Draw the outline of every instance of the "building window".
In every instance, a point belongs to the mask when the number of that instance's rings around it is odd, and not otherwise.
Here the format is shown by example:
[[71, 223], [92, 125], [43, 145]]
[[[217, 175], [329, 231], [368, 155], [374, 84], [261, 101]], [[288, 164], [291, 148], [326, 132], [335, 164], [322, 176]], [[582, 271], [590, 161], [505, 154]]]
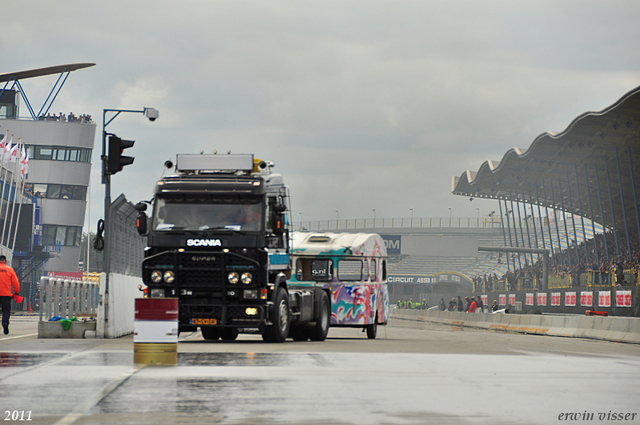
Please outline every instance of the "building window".
[[37, 197], [51, 199], [79, 200], [84, 201], [86, 200], [87, 186], [71, 185], [52, 184], [26, 183], [25, 191]]
[[78, 226], [71, 226], [49, 225], [46, 224], [42, 226], [43, 228], [43, 245], [50, 246], [54, 245], [69, 246], [80, 246], [82, 227]]
[[25, 145], [30, 158], [36, 160], [49, 160], [58, 161], [81, 162], [91, 162], [91, 149], [81, 148], [73, 148], [56, 146]]

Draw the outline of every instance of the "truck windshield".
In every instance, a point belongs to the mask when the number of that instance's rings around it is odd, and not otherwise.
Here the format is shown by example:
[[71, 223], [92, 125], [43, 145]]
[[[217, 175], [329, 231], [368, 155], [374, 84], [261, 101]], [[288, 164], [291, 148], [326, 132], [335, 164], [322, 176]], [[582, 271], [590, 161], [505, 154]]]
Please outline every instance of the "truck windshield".
[[153, 229], [158, 231], [185, 230], [196, 230], [219, 229], [251, 231], [263, 230], [262, 197], [235, 196], [221, 197], [217, 196], [173, 195], [164, 195], [156, 199], [153, 220]]

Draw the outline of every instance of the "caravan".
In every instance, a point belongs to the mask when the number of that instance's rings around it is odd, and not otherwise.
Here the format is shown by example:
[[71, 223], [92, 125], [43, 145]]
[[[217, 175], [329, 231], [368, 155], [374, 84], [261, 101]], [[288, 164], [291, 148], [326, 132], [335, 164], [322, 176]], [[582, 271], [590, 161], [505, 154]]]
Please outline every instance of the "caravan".
[[389, 315], [389, 298], [386, 271], [387, 254], [383, 239], [377, 234], [355, 233], [318, 233], [294, 232], [291, 252], [295, 273], [290, 282], [291, 287], [319, 286], [330, 291], [331, 297], [331, 326], [361, 327], [366, 330], [368, 338], [373, 339], [377, 336], [377, 325], [386, 325]]

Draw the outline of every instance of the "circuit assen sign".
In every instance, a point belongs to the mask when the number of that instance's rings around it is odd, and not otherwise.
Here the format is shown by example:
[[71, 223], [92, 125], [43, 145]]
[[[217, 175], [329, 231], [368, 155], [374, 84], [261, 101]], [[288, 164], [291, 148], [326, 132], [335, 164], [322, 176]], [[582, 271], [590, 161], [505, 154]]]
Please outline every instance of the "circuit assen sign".
[[390, 275], [386, 278], [388, 283], [396, 283], [419, 284], [433, 284], [444, 281], [461, 283], [461, 279], [462, 280], [460, 276], [453, 274], [441, 274], [434, 276], [419, 276], [397, 275]]

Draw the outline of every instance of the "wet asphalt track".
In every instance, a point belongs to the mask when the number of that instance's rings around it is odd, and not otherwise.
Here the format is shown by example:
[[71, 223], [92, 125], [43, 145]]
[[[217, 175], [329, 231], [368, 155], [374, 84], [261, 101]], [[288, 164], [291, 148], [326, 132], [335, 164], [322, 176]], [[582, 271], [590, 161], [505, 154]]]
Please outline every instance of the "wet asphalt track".
[[[38, 340], [36, 318], [13, 317], [10, 335], [0, 337], [0, 400], [4, 423], [60, 424], [360, 424], [555, 424], [562, 413], [594, 413], [594, 420], [571, 423], [640, 423], [640, 345], [620, 344], [586, 340], [464, 330], [445, 326], [400, 322], [379, 330], [379, 339], [369, 340], [357, 329], [331, 329], [327, 342], [266, 344], [256, 335], [240, 335], [238, 342], [204, 342], [199, 333], [181, 336], [177, 367], [134, 367], [132, 337], [111, 340]], [[610, 412], [629, 414], [627, 421], [600, 421], [597, 414]], [[19, 421], [30, 413], [31, 421]]]

